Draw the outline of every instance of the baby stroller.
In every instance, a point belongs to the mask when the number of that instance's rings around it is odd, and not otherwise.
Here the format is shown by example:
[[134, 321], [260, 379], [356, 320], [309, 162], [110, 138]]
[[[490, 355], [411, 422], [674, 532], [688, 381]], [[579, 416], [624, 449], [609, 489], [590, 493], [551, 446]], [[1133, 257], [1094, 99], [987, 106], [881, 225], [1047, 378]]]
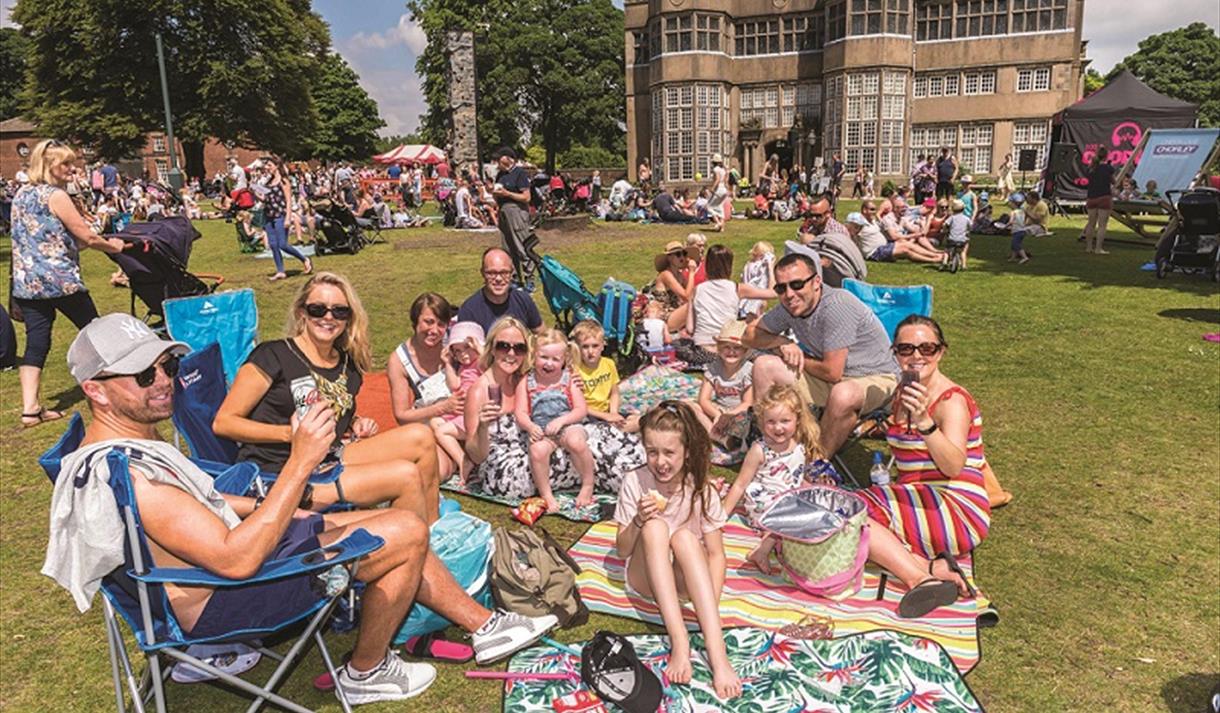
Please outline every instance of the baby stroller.
[[355, 254], [370, 242], [364, 235], [361, 223], [345, 205], [327, 198], [310, 201], [310, 206], [319, 216], [318, 226], [323, 234], [316, 244], [316, 251], [318, 255], [342, 252]]
[[217, 274], [193, 274], [187, 269], [193, 242], [202, 236], [185, 217], [172, 216], [157, 221], [133, 224], [113, 235], [129, 245], [124, 251], [110, 256], [128, 278], [131, 291], [131, 314], [136, 317], [136, 297], [149, 308], [145, 321], [153, 317], [164, 318], [163, 303], [164, 299], [212, 294], [224, 281], [224, 277]]
[[[614, 298], [621, 289], [612, 292], [603, 287], [603, 295], [600, 299], [588, 290], [579, 276], [552, 256], [548, 255], [540, 260], [539, 273], [547, 303], [556, 319], [556, 326], [567, 334], [577, 322], [588, 320], [595, 321], [602, 325], [607, 337], [604, 354], [614, 359], [621, 377], [626, 377], [638, 370], [645, 361], [643, 351], [635, 337], [635, 325], [629, 313], [629, 301], [635, 296], [634, 289], [630, 293], [626, 304], [616, 305]], [[607, 282], [607, 286], [618, 287], [623, 284]]]
[[1173, 270], [1209, 272], [1214, 280], [1220, 280], [1220, 190], [1208, 187], [1198, 187], [1181, 192], [1175, 190], [1165, 191], [1168, 202], [1173, 205], [1172, 194], [1181, 193], [1168, 226], [1158, 243], [1155, 260], [1155, 273], [1158, 279], [1162, 279]]

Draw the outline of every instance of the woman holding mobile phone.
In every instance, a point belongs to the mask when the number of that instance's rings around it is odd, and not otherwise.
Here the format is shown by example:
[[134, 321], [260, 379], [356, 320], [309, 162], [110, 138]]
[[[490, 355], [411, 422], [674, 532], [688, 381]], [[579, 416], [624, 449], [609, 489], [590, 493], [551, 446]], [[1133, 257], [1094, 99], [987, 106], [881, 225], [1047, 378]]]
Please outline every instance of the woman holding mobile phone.
[[930, 318], [911, 314], [896, 327], [892, 348], [905, 377], [896, 395], [895, 422], [887, 431], [887, 440], [897, 464], [898, 476], [891, 484], [873, 486], [861, 491], [876, 527], [870, 528], [870, 558], [903, 580], [910, 588], [924, 592], [917, 609], [930, 604], [938, 606], [950, 603], [959, 595], [973, 594], [954, 558], [972, 551], [984, 540], [989, 530], [990, 506], [982, 472], [984, 461], [981, 413], [971, 395], [941, 372], [939, 366], [948, 346], [938, 323]]

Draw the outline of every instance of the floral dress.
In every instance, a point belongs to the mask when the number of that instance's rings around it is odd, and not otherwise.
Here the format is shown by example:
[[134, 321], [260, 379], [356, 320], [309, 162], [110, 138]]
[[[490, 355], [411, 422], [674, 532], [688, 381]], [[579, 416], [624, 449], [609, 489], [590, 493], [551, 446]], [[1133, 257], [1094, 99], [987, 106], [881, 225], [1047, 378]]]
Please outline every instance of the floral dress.
[[49, 198], [59, 188], [46, 184], [23, 186], [13, 199], [12, 216], [13, 296], [22, 299], [50, 299], [87, 292], [81, 277], [78, 246], [61, 221], [50, 211]]
[[798, 443], [793, 449], [786, 453], [782, 453], [771, 448], [764, 442], [759, 443], [763, 450], [763, 461], [745, 490], [744, 506], [749, 520], [756, 525], [761, 516], [781, 494], [799, 487], [803, 482], [803, 467], [807, 461], [804, 446]]

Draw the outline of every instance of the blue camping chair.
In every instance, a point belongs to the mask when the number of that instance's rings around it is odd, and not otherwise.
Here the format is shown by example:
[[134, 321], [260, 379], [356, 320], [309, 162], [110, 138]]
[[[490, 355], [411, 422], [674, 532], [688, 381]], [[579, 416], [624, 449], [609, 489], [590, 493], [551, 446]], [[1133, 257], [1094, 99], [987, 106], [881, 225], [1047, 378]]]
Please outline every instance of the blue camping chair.
[[[287, 558], [266, 562], [254, 576], [240, 581], [220, 577], [200, 568], [161, 568], [150, 566], [151, 556], [130, 479], [129, 461], [140, 454], [115, 448], [106, 455], [110, 486], [126, 527], [125, 563], [102, 581], [104, 617], [117, 710], [126, 713], [124, 682], [133, 708], [142, 713], [150, 699], [159, 713], [166, 709], [162, 660], [186, 663], [216, 676], [218, 680], [255, 697], [248, 710], [254, 712], [268, 702], [290, 711], [306, 713], [310, 710], [275, 693], [287, 673], [294, 667], [311, 639], [316, 643], [328, 672], [337, 681], [337, 671], [322, 636], [323, 626], [342, 597], [342, 590], [318, 602], [310, 609], [267, 628], [232, 631], [220, 636], [196, 639], [183, 632], [168, 601], [164, 585], [172, 583], [186, 586], [237, 587], [289, 577], [312, 576], [338, 566], [347, 571], [348, 581], [354, 580], [361, 558], [380, 548], [385, 541], [360, 528], [332, 545]], [[188, 653], [189, 645], [220, 642], [244, 641], [279, 664], [262, 687], [222, 671]], [[83, 421], [76, 413], [63, 437], [39, 459], [53, 483], [58, 479], [61, 459], [77, 448], [84, 433]], [[303, 622], [304, 627], [285, 656], [257, 645], [257, 638], [299, 628]], [[119, 626], [120, 618], [127, 624], [146, 660], [147, 667], [138, 681]], [[239, 465], [235, 470], [245, 474], [223, 483], [245, 493], [257, 471]], [[341, 689], [336, 689], [342, 709], [351, 712]]]
[[[891, 342], [897, 325], [904, 319], [915, 313], [929, 318], [932, 313], [933, 288], [929, 285], [897, 286], [875, 285], [846, 277], [841, 286], [856, 296], [878, 317], [886, 331], [887, 337]], [[839, 470], [859, 486], [866, 487], [868, 482], [857, 477], [848, 467], [841, 454], [844, 449], [862, 438], [868, 430], [867, 425], [885, 423], [891, 415], [891, 406], [887, 404], [871, 413], [863, 414], [839, 453], [834, 454], [833, 461]], [[889, 466], [894, 463], [891, 455]]]
[[258, 314], [253, 290], [248, 288], [199, 296], [166, 300], [163, 304], [167, 329], [173, 339], [186, 343], [195, 351], [214, 343], [220, 345], [226, 384], [231, 384], [237, 372], [257, 343], [258, 329]]

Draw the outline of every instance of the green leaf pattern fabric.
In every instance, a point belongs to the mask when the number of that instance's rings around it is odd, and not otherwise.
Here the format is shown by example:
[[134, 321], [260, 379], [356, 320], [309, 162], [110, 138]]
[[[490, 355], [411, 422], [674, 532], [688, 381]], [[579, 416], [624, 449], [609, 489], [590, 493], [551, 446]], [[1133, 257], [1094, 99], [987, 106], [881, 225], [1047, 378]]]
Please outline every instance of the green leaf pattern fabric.
[[[874, 631], [835, 640], [811, 641], [788, 638], [760, 628], [738, 628], [725, 631], [729, 659], [743, 681], [743, 695], [726, 703], [715, 697], [701, 635], [692, 634], [693, 680], [689, 686], [670, 685], [663, 674], [669, 652], [668, 637], [661, 635], [639, 635], [630, 637], [640, 659], [658, 675], [666, 692], [661, 710], [670, 713], [967, 713], [983, 710], [946, 653], [936, 642], [894, 631]], [[578, 676], [566, 681], [511, 681], [506, 684], [504, 710], [514, 713], [550, 713], [554, 699], [577, 690], [581, 685]], [[510, 672], [579, 672], [579, 658], [544, 645], [518, 653], [509, 664]]]

